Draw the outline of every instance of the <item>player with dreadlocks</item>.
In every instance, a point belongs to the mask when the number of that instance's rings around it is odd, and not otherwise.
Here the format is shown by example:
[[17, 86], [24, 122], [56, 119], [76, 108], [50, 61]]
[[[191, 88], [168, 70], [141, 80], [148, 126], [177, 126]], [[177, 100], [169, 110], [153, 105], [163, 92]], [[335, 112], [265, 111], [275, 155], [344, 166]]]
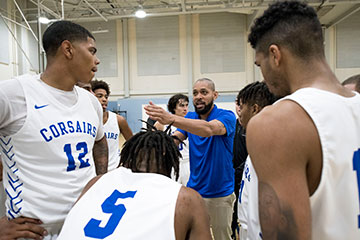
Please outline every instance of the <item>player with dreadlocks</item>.
[[168, 134], [170, 127], [165, 132], [154, 129], [139, 132], [126, 142], [121, 153], [120, 167], [104, 175], [94, 178], [85, 188], [83, 195], [70, 212], [66, 220], [58, 240], [77, 239], [84, 239], [85, 237], [115, 239], [148, 239], [165, 240], [174, 239], [179, 240], [188, 239], [211, 240], [209, 217], [203, 200], [197, 192], [170, 179], [172, 168], [177, 176], [179, 171], [179, 159], [181, 155], [173, 139]]
[[[173, 137], [178, 140], [176, 136], [170, 137], [165, 135], [169, 134], [171, 125], [169, 125], [165, 131], [151, 131], [141, 132], [125, 143], [121, 155], [120, 165], [130, 169], [134, 172], [152, 172], [162, 174], [170, 178], [171, 170], [174, 169], [176, 180], [179, 175], [179, 158], [181, 155], [174, 142]], [[154, 130], [156, 130], [151, 124], [150, 127]], [[144, 163], [146, 163], [146, 169], [144, 169]]]

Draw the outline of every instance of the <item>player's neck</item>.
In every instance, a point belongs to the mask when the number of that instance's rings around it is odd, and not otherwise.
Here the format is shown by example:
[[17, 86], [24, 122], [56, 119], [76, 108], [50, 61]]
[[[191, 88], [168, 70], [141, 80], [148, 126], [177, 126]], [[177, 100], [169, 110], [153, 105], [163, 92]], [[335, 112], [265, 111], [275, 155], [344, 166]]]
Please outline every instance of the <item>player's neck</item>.
[[72, 91], [75, 84], [77, 82], [66, 69], [65, 67], [64, 67], [60, 64], [52, 64], [47, 66], [45, 70], [41, 75], [41, 80], [45, 82], [47, 84], [55, 88], [66, 91]]
[[310, 61], [305, 65], [297, 64], [297, 68], [289, 66], [292, 70], [287, 72], [289, 83], [290, 90], [292, 93], [299, 89], [309, 87], [318, 88], [323, 90], [332, 91], [338, 85], [338, 81], [335, 75], [331, 70], [329, 66], [325, 60], [317, 60], [319, 61], [313, 60], [315, 61]]
[[107, 122], [109, 114], [108, 111], [105, 110], [103, 113], [103, 124], [105, 124]]

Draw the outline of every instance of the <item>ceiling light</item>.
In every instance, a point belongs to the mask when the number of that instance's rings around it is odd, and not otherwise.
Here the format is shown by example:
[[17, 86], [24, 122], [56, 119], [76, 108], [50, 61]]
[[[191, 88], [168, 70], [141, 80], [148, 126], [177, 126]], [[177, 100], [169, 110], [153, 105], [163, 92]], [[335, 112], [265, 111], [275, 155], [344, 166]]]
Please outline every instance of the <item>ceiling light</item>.
[[39, 17], [39, 19], [40, 23], [45, 24], [49, 24], [50, 22], [51, 21], [47, 18], [45, 17]]
[[135, 12], [135, 16], [138, 18], [145, 18], [147, 14], [146, 13], [143, 9], [140, 9]]

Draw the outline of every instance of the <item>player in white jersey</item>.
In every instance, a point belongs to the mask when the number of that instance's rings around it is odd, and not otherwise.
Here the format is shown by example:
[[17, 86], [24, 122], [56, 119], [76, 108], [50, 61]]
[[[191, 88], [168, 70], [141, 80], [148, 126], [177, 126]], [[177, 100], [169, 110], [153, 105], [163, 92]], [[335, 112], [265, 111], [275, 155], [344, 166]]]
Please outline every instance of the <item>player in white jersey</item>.
[[[189, 150], [189, 146], [188, 139], [187, 139], [178, 145], [179, 149], [182, 156], [180, 159], [179, 172], [179, 177], [177, 181], [183, 185], [184, 186], [186, 186], [190, 176]], [[182, 94], [175, 94], [169, 99], [167, 107], [170, 113], [183, 117], [187, 114], [188, 110], [188, 108], [189, 100], [187, 96]], [[159, 130], [164, 130], [166, 126], [162, 125], [160, 122], [156, 122], [154, 126]], [[176, 127], [171, 126], [171, 134], [173, 134], [177, 129]], [[174, 179], [174, 176], [171, 177]]]
[[157, 240], [181, 240], [188, 239], [211, 240], [209, 217], [204, 202], [199, 194], [195, 191], [185, 187], [170, 179], [170, 174], [173, 168], [178, 178], [179, 172], [179, 151], [172, 138], [164, 132], [155, 130], [138, 133], [125, 143], [121, 153], [121, 167], [101, 176], [94, 178], [85, 189], [86, 192], [74, 206], [66, 219], [58, 240], [81, 239], [109, 239], [136, 240], [140, 239]]
[[[258, 192], [257, 183], [257, 177], [252, 165], [250, 157], [249, 156], [246, 160], [240, 185], [238, 204], [238, 215], [240, 226], [239, 237], [240, 235], [240, 240], [250, 239], [251, 240], [261, 239], [261, 234], [257, 203], [258, 203], [257, 190]], [[237, 101], [239, 108], [238, 114], [240, 123], [246, 133], [247, 125], [251, 118], [253, 117], [261, 111], [267, 106], [273, 104], [276, 98], [269, 90], [264, 82], [255, 82], [249, 84], [239, 91], [236, 101]]]
[[256, 20], [250, 31], [249, 42], [256, 51], [255, 64], [260, 67], [266, 83], [272, 93], [279, 96], [289, 96], [268, 107], [252, 118], [247, 127], [247, 148], [259, 180], [259, 214], [263, 239], [324, 239], [328, 240], [343, 239], [360, 239], [360, 201], [359, 197], [360, 169], [360, 95], [342, 86], [326, 62], [324, 51], [323, 31], [315, 10], [305, 3], [296, 1], [282, 1], [273, 4]]
[[133, 135], [132, 131], [129, 126], [125, 118], [119, 115], [107, 110], [108, 102], [108, 98], [110, 94], [110, 90], [109, 85], [105, 82], [101, 80], [95, 80], [91, 82], [91, 87], [94, 94], [98, 99], [102, 107], [103, 113], [103, 119], [104, 129], [105, 135], [107, 140], [109, 153], [108, 154], [109, 158], [108, 167], [108, 171], [115, 169], [119, 166], [120, 158], [120, 154], [119, 141], [120, 133], [124, 136], [125, 140], [129, 140]]
[[[48, 233], [44, 239], [56, 239], [67, 214], [88, 181], [96, 175], [107, 172], [107, 145], [103, 130], [101, 106], [93, 95], [82, 89], [74, 86], [77, 81], [88, 82], [94, 77], [99, 61], [96, 56], [96, 47], [94, 38], [86, 29], [77, 24], [67, 21], [58, 21], [49, 26], [43, 36], [43, 44], [47, 57], [47, 67], [41, 75], [24, 75], [13, 79], [0, 82], [0, 144], [3, 154], [5, 192], [7, 196], [6, 205], [7, 210], [6, 215], [10, 220], [4, 221], [2, 218], [0, 229], [11, 224], [18, 225], [7, 231], [8, 237], [39, 239]], [[29, 227], [26, 222], [39, 223], [46, 229]], [[24, 221], [24, 217], [33, 219]]]

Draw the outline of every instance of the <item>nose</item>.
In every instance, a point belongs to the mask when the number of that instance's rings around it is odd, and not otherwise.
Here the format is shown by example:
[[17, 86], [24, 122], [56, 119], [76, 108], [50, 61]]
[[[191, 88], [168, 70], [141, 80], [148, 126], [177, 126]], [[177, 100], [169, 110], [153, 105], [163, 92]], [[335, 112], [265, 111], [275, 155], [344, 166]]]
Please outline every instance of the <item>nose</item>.
[[95, 56], [96, 60], [95, 58], [95, 64], [98, 65], [100, 64], [100, 60]]

